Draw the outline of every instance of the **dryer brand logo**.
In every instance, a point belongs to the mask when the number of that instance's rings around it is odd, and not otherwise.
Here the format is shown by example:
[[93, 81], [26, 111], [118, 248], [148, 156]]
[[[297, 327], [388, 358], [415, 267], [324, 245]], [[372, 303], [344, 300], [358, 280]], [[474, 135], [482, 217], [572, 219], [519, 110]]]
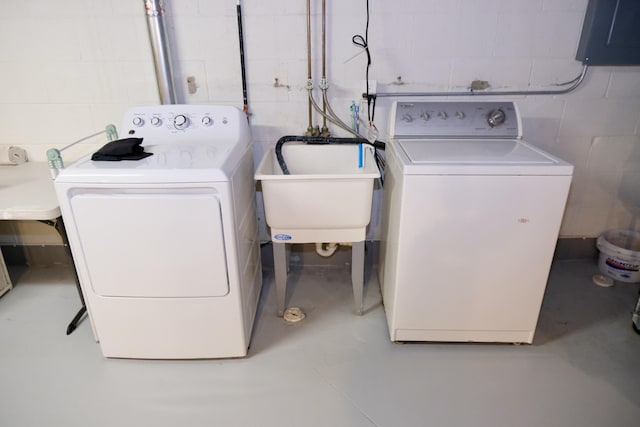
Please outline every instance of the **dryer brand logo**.
[[611, 258], [607, 258], [605, 262], [607, 263], [605, 264], [617, 270], [630, 271], [634, 271], [632, 272], [640, 271], [640, 265], [636, 264], [629, 263], [619, 260]]
[[284, 241], [288, 241], [292, 239], [292, 236], [287, 234], [277, 234], [273, 237], [277, 240]]

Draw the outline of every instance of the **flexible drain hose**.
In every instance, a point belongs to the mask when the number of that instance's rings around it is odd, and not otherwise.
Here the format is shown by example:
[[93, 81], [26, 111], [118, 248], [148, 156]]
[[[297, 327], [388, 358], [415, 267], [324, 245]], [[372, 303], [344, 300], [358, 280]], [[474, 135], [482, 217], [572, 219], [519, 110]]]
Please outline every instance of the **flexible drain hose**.
[[282, 154], [282, 147], [285, 143], [295, 141], [304, 142], [310, 144], [328, 145], [329, 144], [364, 144], [369, 145], [375, 148], [384, 149], [384, 143], [377, 141], [372, 143], [365, 139], [361, 138], [322, 137], [296, 136], [283, 136], [278, 141], [275, 147], [275, 152], [278, 163], [285, 175], [289, 175], [290, 173]]

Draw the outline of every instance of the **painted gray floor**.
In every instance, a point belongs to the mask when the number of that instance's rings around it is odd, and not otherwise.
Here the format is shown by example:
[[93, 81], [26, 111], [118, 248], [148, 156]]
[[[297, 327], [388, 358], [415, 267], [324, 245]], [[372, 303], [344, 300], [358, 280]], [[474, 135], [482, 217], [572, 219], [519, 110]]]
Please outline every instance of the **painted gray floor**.
[[636, 426], [640, 424], [640, 337], [631, 330], [631, 313], [638, 296], [638, 285], [618, 284], [611, 289], [594, 286], [590, 277], [598, 271], [594, 261], [563, 261], [554, 263], [534, 344], [530, 346], [471, 344], [394, 344], [389, 341], [376, 275], [367, 273], [365, 316], [354, 316], [348, 265], [294, 268], [291, 275], [290, 304], [302, 307], [308, 315], [303, 322], [291, 325], [276, 317], [273, 272], [268, 268], [249, 357], [243, 359], [198, 361], [150, 361], [105, 359], [93, 339], [88, 319], [69, 337], [64, 332], [79, 303], [67, 267], [12, 269], [16, 287], [0, 299], [0, 424], [7, 427], [20, 426], [406, 426]]

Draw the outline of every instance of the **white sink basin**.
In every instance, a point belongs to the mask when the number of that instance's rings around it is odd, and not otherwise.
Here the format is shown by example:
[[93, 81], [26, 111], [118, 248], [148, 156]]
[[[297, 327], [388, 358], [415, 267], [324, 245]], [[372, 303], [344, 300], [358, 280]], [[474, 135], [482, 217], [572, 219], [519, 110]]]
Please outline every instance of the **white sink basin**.
[[365, 147], [363, 167], [359, 167], [359, 146], [355, 144], [340, 144], [322, 145], [293, 142], [282, 146], [282, 153], [290, 173], [285, 175], [278, 164], [274, 149], [269, 150], [262, 159], [255, 174], [255, 179], [261, 181], [267, 223], [271, 229], [272, 241], [288, 243], [338, 242], [357, 242], [365, 240], [366, 228], [370, 220], [374, 180], [380, 176], [372, 151]]

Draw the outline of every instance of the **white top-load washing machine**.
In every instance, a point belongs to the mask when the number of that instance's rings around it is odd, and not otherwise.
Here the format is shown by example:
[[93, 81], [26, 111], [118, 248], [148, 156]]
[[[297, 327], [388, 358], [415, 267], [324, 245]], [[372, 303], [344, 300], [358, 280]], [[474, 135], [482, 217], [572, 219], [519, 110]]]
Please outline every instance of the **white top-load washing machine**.
[[169, 359], [241, 357], [247, 353], [262, 282], [256, 215], [252, 149], [246, 115], [235, 107], [203, 105], [162, 105], [132, 108], [125, 114], [120, 134], [143, 138], [142, 147], [153, 155], [137, 161], [93, 161], [87, 156], [61, 171], [54, 182], [93, 331], [105, 357]]
[[390, 335], [393, 341], [452, 341], [532, 343], [570, 185], [573, 169], [571, 165], [521, 140], [520, 116], [513, 102], [450, 102], [395, 102], [391, 112], [391, 139], [386, 148], [387, 164], [384, 183], [383, 230], [379, 276]]

